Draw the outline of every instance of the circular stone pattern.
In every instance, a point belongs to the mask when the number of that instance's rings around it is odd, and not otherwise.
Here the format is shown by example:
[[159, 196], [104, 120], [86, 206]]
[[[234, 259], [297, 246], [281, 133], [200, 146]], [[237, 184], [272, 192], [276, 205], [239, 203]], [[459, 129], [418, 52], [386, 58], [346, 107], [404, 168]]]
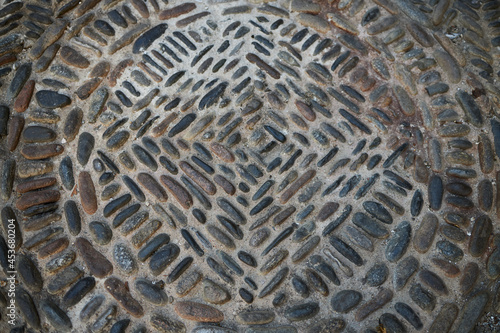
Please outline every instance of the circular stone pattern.
[[[350, 0], [206, 1], [126, 0], [38, 1], [3, 1], [0, 5], [0, 250], [0, 332], [308, 332], [494, 332], [500, 319], [500, 168], [500, 87], [500, 5], [498, 1], [448, 0]], [[15, 322], [9, 322], [7, 304], [16, 303]], [[14, 294], [9, 292], [11, 274], [19, 282]]]

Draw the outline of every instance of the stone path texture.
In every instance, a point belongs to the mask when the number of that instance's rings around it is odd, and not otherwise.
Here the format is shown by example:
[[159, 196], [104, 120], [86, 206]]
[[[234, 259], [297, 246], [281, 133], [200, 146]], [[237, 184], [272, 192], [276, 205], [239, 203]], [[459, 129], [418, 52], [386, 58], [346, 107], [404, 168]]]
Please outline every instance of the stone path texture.
[[[127, 332], [208, 333], [253, 332], [283, 333], [370, 332], [500, 332], [500, 0], [212, 0], [187, 2], [172, 0], [0, 0], [0, 265], [0, 332]], [[7, 305], [15, 302], [15, 324], [9, 323]], [[11, 273], [16, 276], [15, 293], [9, 294]]]

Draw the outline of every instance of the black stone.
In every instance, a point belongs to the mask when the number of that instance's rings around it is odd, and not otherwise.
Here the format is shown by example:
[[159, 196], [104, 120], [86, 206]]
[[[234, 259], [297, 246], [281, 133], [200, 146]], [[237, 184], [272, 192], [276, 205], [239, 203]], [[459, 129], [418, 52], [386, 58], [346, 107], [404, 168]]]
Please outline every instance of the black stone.
[[38, 103], [41, 107], [50, 109], [61, 108], [71, 104], [71, 100], [68, 96], [60, 94], [54, 91], [44, 90], [39, 90], [35, 95]]

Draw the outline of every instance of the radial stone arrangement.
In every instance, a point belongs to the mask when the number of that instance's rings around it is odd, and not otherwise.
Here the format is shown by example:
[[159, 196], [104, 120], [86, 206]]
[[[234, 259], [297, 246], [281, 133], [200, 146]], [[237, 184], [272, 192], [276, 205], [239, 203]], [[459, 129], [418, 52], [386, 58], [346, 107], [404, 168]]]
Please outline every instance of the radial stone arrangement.
[[0, 241], [0, 332], [217, 332], [319, 333], [324, 332], [499, 332], [500, 315], [500, 86], [500, 1], [460, 0], [405, 0], [253, 1], [82, 0], [5, 0], [0, 8], [0, 200], [2, 223]]

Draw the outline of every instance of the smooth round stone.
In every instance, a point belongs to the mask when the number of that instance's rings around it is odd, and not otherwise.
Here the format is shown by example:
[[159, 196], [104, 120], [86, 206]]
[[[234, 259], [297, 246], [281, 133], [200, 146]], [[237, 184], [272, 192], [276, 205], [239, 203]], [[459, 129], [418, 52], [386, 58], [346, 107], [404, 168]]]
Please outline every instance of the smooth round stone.
[[257, 247], [263, 243], [270, 235], [270, 230], [267, 228], [262, 228], [258, 230], [250, 237], [249, 244], [252, 247]]
[[111, 277], [106, 279], [104, 283], [104, 287], [111, 295], [128, 313], [137, 318], [143, 317], [144, 313], [144, 309], [138, 301], [132, 297], [127, 284], [115, 277]]
[[436, 216], [428, 212], [423, 218], [420, 224], [419, 228], [415, 233], [415, 235], [413, 239], [413, 243], [416, 250], [421, 253], [426, 253], [432, 245], [434, 239], [438, 224], [438, 220]]
[[212, 281], [207, 279], [203, 280], [203, 299], [207, 302], [214, 304], [224, 304], [229, 301], [231, 297], [229, 293], [226, 289]]
[[382, 285], [387, 279], [389, 272], [389, 270], [387, 266], [383, 263], [379, 263], [377, 264], [376, 264], [371, 268], [369, 270], [366, 274], [365, 278], [363, 279], [363, 283], [367, 284], [368, 286], [375, 287]]
[[92, 317], [104, 302], [105, 298], [103, 295], [97, 295], [92, 297], [82, 309], [79, 316], [82, 321], [85, 321]]
[[416, 312], [408, 305], [405, 303], [399, 302], [394, 305], [395, 310], [406, 320], [416, 329], [419, 330], [423, 327], [423, 325], [420, 318]]
[[261, 325], [269, 323], [273, 321], [275, 317], [275, 313], [270, 310], [255, 310], [253, 311], [244, 311], [239, 313], [236, 317], [236, 321], [241, 324], [246, 325]]
[[153, 283], [148, 280], [144, 279], [139, 279], [135, 281], [135, 286], [136, 290], [140, 293], [142, 297], [153, 304], [160, 306], [164, 305], [168, 303], [168, 297], [166, 293], [162, 289], [160, 286]]
[[362, 295], [360, 292], [353, 290], [342, 290], [332, 297], [331, 304], [334, 311], [341, 313], [347, 313], [356, 307], [360, 303], [362, 299]]
[[41, 329], [40, 323], [40, 319], [39, 314], [31, 296], [27, 291], [20, 287], [16, 287], [15, 300], [16, 305], [19, 309], [25, 320], [33, 329], [37, 330]]
[[40, 90], [35, 95], [38, 103], [40, 107], [51, 109], [60, 108], [64, 107], [71, 104], [71, 100], [68, 96], [60, 94], [54, 91], [44, 90]]
[[188, 320], [199, 322], [220, 322], [224, 320], [224, 315], [222, 312], [211, 306], [196, 302], [190, 301], [182, 301], [175, 303], [174, 308], [175, 312], [182, 318]]
[[391, 262], [395, 262], [399, 260], [405, 253], [407, 249], [410, 242], [411, 234], [411, 226], [409, 222], [403, 220], [394, 230], [392, 236], [387, 243], [385, 254], [386, 259]]
[[441, 240], [436, 243], [436, 247], [445, 258], [454, 262], [459, 261], [463, 258], [464, 254], [464, 253], [459, 247], [452, 243], [446, 240]]
[[398, 291], [404, 288], [404, 287], [413, 275], [417, 271], [419, 267], [419, 263], [417, 259], [412, 256], [408, 256], [410, 257], [405, 258], [399, 262], [394, 270], [393, 283], [396, 290]]
[[105, 245], [109, 243], [112, 237], [112, 232], [110, 228], [107, 224], [103, 222], [94, 221], [89, 224], [89, 230], [91, 234], [93, 239], [97, 244], [101, 245]]
[[157, 252], [153, 254], [149, 263], [150, 270], [152, 271], [153, 275], [157, 276], [162, 272], [176, 259], [180, 252], [180, 248], [176, 245], [171, 243], [160, 248]]
[[286, 310], [284, 314], [287, 319], [291, 321], [301, 321], [309, 319], [315, 316], [319, 313], [320, 308], [318, 302], [309, 302], [307, 303], [299, 304], [291, 307]]
[[40, 126], [30, 126], [25, 128], [22, 135], [23, 139], [26, 143], [39, 143], [48, 142], [52, 141], [56, 139], [57, 135], [52, 129], [46, 127]]
[[91, 277], [86, 277], [81, 279], [76, 283], [67, 291], [62, 300], [61, 304], [65, 307], [70, 307], [77, 304], [80, 301], [94, 288], [96, 283], [95, 278], [90, 276]]

